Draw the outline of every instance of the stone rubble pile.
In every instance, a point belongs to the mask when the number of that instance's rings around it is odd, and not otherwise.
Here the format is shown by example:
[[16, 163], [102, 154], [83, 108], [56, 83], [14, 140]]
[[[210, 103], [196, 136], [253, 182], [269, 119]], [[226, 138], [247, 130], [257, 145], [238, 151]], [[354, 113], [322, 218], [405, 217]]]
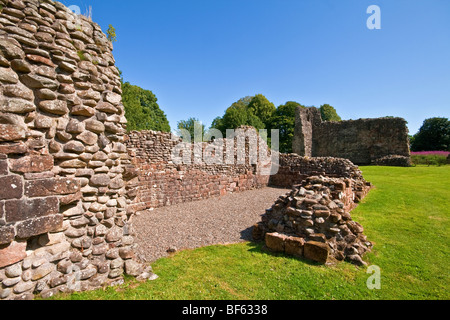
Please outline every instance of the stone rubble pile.
[[308, 177], [313, 176], [319, 176], [338, 177], [356, 179], [363, 179], [361, 170], [348, 159], [327, 157], [307, 157], [294, 154], [279, 154], [278, 170], [276, 174], [270, 177], [270, 184], [277, 186], [290, 188], [294, 185], [298, 184]]
[[366, 265], [362, 258], [366, 252], [370, 251], [372, 246], [363, 233], [364, 229], [360, 224], [352, 220], [350, 211], [354, 206], [357, 192], [363, 197], [368, 192], [371, 186], [363, 180], [348, 179], [315, 176], [307, 178], [301, 185], [295, 186], [291, 192], [279, 198], [271, 208], [267, 210], [260, 223], [254, 226], [253, 235], [254, 240], [264, 240], [267, 247], [271, 250], [305, 258], [321, 263], [326, 264], [345, 260], [358, 265]]

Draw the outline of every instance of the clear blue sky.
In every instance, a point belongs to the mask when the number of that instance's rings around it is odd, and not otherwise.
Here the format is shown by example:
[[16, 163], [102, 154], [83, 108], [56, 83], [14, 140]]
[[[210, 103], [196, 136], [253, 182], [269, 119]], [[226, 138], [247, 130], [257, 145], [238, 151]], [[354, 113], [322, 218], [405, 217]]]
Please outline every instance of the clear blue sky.
[[[406, 118], [411, 134], [415, 134], [427, 117], [450, 117], [450, 0], [241, 0], [61, 0], [66, 5], [78, 5], [82, 12], [92, 5], [92, 17], [105, 31], [110, 23], [117, 29], [117, 41], [113, 51], [117, 65], [123, 72], [124, 80], [150, 90], [157, 96], [160, 107], [166, 114], [174, 130], [178, 121], [192, 117], [199, 118], [207, 127], [236, 100], [248, 95], [263, 94], [277, 106], [288, 101], [295, 101], [308, 106], [319, 106], [326, 103], [333, 105], [343, 119], [351, 119], [396, 116]], [[381, 8], [381, 30], [369, 30], [365, 24], [370, 15], [366, 13], [368, 6], [375, 4]]]

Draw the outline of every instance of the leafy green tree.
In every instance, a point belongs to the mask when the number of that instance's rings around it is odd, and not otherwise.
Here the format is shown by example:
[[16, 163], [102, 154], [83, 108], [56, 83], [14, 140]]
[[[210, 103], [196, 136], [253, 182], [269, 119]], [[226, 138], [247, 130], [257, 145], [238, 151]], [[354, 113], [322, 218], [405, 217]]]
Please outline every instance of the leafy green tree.
[[117, 41], [116, 31], [114, 27], [110, 24], [106, 32], [107, 34], [107, 39], [113, 43]]
[[322, 119], [324, 121], [342, 121], [341, 117], [337, 114], [337, 112], [335, 108], [328, 104], [323, 104], [319, 109], [321, 113]]
[[261, 94], [256, 94], [251, 100], [247, 107], [250, 112], [261, 120], [262, 124], [263, 122], [266, 127], [269, 123], [269, 121], [272, 116], [276, 110], [276, 108], [273, 103], [268, 100], [265, 96]]
[[223, 116], [215, 118], [210, 128], [215, 128], [221, 131], [224, 136], [226, 135], [226, 129], [235, 129], [243, 125], [252, 126], [258, 129], [262, 129], [266, 128], [266, 123], [268, 123], [273, 113], [276, 109], [271, 102], [270, 102], [262, 95], [258, 95], [254, 96], [246, 96], [233, 103], [225, 112]]
[[122, 83], [122, 101], [125, 108], [125, 116], [128, 122], [127, 127], [128, 131], [138, 130], [150, 130], [166, 132], [170, 132], [171, 129], [169, 123], [165, 114], [159, 107], [156, 96], [151, 91], [143, 89], [128, 82]]
[[274, 113], [270, 120], [269, 129], [279, 129], [279, 151], [283, 153], [292, 153], [292, 140], [294, 135], [296, 111], [298, 107], [306, 108], [298, 102], [289, 101], [284, 104], [279, 106]]
[[199, 119], [193, 118], [192, 117], [187, 120], [182, 120], [177, 123], [177, 135], [179, 136], [183, 136], [183, 138], [186, 138], [183, 134], [182, 130], [185, 130], [189, 132], [191, 141], [194, 142], [202, 142], [203, 138], [205, 134], [205, 125], [202, 124]]
[[419, 131], [413, 138], [411, 142], [411, 151], [450, 151], [450, 122], [448, 118], [435, 117], [435, 118], [426, 119], [423, 124]]

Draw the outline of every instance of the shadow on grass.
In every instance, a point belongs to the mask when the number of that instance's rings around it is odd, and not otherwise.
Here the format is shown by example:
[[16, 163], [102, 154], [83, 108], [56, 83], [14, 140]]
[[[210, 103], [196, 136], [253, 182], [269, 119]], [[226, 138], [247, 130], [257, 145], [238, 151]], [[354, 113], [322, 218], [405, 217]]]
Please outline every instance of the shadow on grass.
[[256, 241], [252, 240], [246, 243], [249, 248], [248, 252], [256, 253], [273, 257], [283, 258], [286, 259], [300, 262], [313, 266], [322, 266], [324, 265], [317, 262], [309, 260], [303, 257], [299, 257], [288, 255], [284, 253], [279, 252], [275, 252], [266, 247], [263, 241]]

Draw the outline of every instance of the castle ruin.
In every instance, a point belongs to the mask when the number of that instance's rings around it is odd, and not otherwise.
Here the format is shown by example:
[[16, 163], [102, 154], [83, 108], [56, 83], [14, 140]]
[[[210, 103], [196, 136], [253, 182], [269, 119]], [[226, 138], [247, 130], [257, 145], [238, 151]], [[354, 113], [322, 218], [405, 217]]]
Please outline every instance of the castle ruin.
[[297, 109], [293, 142], [293, 152], [302, 156], [313, 157], [332, 157], [348, 159], [358, 165], [383, 165], [410, 166], [410, 155], [407, 124], [403, 118], [390, 118], [364, 119], [335, 122], [322, 120], [320, 112], [317, 108], [302, 108]]

